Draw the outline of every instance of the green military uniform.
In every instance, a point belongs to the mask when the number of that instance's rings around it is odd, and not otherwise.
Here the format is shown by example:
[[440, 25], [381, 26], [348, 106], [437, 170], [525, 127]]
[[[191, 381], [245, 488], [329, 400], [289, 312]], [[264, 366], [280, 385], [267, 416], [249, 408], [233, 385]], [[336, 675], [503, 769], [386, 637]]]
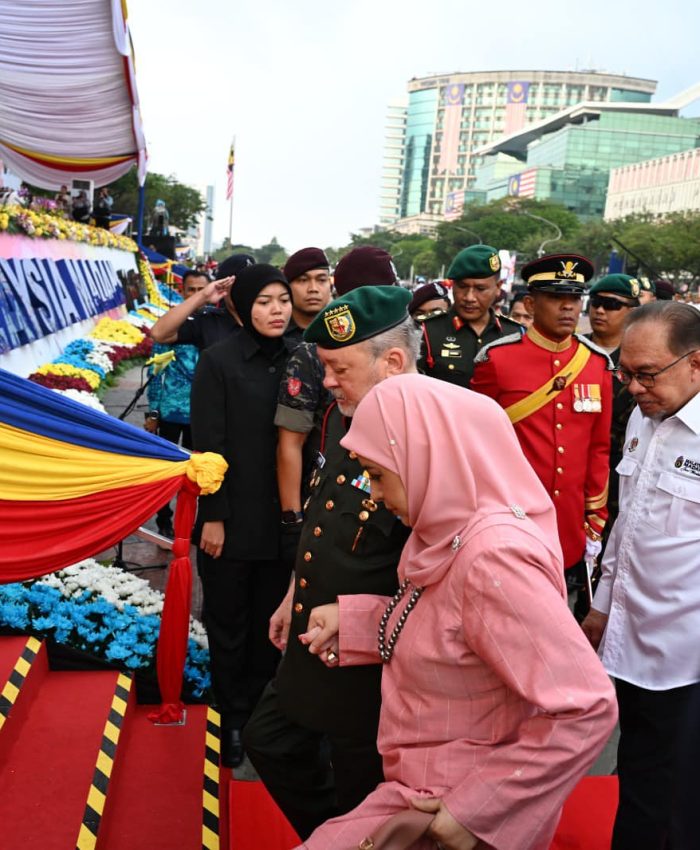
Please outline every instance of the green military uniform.
[[[312, 476], [310, 497], [307, 502], [295, 569], [295, 588], [288, 648], [277, 675], [277, 689], [281, 706], [291, 720], [317, 730], [361, 734], [366, 730], [376, 730], [380, 703], [380, 665], [339, 668], [327, 668], [299, 642], [298, 635], [306, 631], [309, 613], [314, 607], [335, 601], [339, 594], [367, 593], [392, 596], [397, 588], [396, 568], [408, 531], [394, 515], [370, 499], [369, 478], [354, 455], [341, 447], [340, 442], [346, 431], [345, 420], [334, 404], [325, 421], [321, 456], [323, 460]], [[358, 692], [364, 695], [359, 705], [355, 698]]]
[[471, 327], [459, 317], [453, 305], [447, 313], [426, 319], [422, 324], [423, 336], [423, 347], [418, 366], [426, 375], [465, 387], [469, 386], [473, 372], [475, 357], [482, 347], [504, 336], [517, 332], [524, 333], [524, 328], [520, 323], [502, 316], [497, 316], [491, 309], [488, 324], [478, 336]]
[[[393, 514], [371, 500], [369, 477], [355, 456], [339, 445], [349, 423], [333, 402], [323, 419], [319, 455], [306, 504], [294, 571], [294, 593], [287, 649], [275, 679], [268, 685], [244, 733], [244, 744], [250, 759], [267, 788], [303, 840], [323, 821], [354, 808], [384, 779], [376, 743], [381, 695], [381, 665], [327, 667], [299, 641], [299, 635], [307, 631], [309, 614], [314, 607], [335, 602], [339, 595], [358, 594], [394, 595], [397, 587], [397, 565], [409, 531]], [[325, 307], [306, 330], [305, 340], [327, 349], [357, 344], [409, 320], [407, 309], [410, 293], [395, 286], [363, 286], [348, 293]]]
[[[482, 347], [504, 336], [525, 331], [519, 323], [505, 317], [496, 315], [493, 309], [488, 310], [488, 323], [478, 335], [468, 322], [461, 318], [453, 305], [447, 313], [426, 319], [422, 324], [423, 347], [418, 366], [426, 375], [465, 387], [469, 386], [473, 372], [475, 357]], [[452, 281], [485, 280], [492, 279], [500, 273], [501, 265], [497, 250], [491, 246], [479, 244], [470, 246], [457, 253], [447, 272], [447, 278]]]

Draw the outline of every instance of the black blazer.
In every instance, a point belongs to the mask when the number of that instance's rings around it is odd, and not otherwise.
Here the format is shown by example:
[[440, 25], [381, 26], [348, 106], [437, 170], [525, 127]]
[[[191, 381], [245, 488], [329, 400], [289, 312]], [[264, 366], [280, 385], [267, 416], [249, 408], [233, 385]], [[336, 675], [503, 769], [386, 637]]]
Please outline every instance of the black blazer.
[[283, 348], [272, 358], [265, 354], [253, 337], [242, 329], [201, 352], [192, 386], [191, 415], [193, 446], [196, 451], [211, 451], [221, 454], [229, 465], [223, 484], [217, 493], [199, 498], [195, 540], [200, 535], [202, 522], [217, 520], [225, 521], [225, 539], [222, 556], [237, 560], [273, 560], [279, 556], [280, 510], [276, 474], [276, 454], [277, 434], [274, 419], [280, 382], [285, 372], [287, 360], [299, 341], [285, 336]]

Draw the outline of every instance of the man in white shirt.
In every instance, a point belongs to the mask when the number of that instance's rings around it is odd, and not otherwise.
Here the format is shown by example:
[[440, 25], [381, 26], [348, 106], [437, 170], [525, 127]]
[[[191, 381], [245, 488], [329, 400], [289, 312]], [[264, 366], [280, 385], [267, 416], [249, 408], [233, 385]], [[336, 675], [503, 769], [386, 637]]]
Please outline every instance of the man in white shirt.
[[638, 406], [630, 416], [620, 465], [620, 511], [609, 540], [592, 609], [582, 626], [610, 675], [616, 679], [621, 731], [618, 753], [620, 797], [611, 850], [665, 850], [680, 847], [674, 825], [676, 754], [685, 744], [680, 734], [690, 698], [700, 679], [700, 314], [691, 307], [677, 302], [656, 301], [630, 312], [623, 337], [617, 376], [635, 398]]

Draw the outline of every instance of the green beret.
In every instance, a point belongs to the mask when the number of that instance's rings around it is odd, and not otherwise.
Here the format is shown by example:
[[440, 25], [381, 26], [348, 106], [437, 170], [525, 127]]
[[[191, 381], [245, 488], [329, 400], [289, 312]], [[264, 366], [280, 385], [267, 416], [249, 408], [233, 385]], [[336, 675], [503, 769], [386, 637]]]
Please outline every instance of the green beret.
[[348, 292], [333, 301], [315, 317], [304, 333], [304, 341], [315, 343], [324, 348], [335, 349], [362, 342], [396, 326], [409, 317], [408, 306], [412, 296], [409, 291], [399, 286], [363, 286]]
[[617, 273], [607, 275], [601, 278], [592, 285], [589, 291], [590, 296], [597, 293], [611, 293], [633, 299], [637, 299], [642, 288], [645, 288], [637, 279], [625, 274]]
[[501, 264], [498, 252], [495, 248], [482, 244], [469, 246], [458, 253], [452, 262], [447, 272], [446, 277], [451, 280], [480, 279], [491, 277], [499, 273], [501, 269]]

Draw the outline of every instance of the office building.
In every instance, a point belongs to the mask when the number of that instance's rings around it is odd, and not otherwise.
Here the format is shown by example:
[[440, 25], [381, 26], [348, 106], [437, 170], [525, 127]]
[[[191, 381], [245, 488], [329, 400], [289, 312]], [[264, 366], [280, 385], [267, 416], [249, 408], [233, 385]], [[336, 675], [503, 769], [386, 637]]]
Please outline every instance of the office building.
[[515, 70], [509, 71], [454, 73], [412, 79], [408, 84], [407, 100], [390, 105], [386, 135], [380, 221], [388, 226], [407, 218], [433, 226], [435, 221], [457, 217], [475, 189], [476, 170], [481, 158], [474, 152], [492, 141], [518, 132], [528, 124], [542, 120], [580, 102], [646, 104], [656, 89], [655, 81], [599, 72]]

